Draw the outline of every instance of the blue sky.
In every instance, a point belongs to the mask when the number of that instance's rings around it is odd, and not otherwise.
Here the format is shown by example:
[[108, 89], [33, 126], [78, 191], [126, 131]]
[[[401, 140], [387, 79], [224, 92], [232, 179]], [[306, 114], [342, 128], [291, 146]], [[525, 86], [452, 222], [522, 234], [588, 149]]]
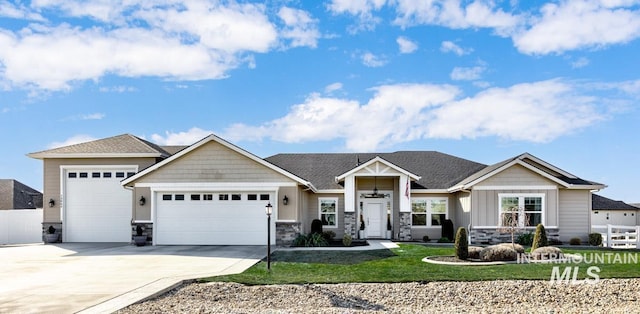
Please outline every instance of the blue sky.
[[0, 1], [0, 139], [3, 143], [0, 178], [14, 178], [42, 190], [42, 162], [24, 156], [28, 153], [89, 140], [129, 133], [163, 145], [185, 145], [214, 133], [263, 158], [281, 152], [385, 152], [403, 150], [434, 150], [489, 164], [527, 152], [583, 178], [609, 185], [599, 194], [628, 202], [640, 202], [638, 188], [640, 149], [638, 139], [640, 116], [640, 0], [540, 1], [458, 1], [368, 0], [231, 2], [227, 1], [174, 0], [82, 1], [64, 0]]

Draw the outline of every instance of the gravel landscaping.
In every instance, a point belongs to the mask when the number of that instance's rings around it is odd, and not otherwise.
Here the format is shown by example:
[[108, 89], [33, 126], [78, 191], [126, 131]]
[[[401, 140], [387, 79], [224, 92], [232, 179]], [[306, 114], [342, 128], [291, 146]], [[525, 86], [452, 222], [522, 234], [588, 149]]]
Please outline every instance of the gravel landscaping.
[[233, 283], [207, 283], [187, 285], [172, 291], [159, 298], [125, 308], [117, 313], [353, 313], [381, 312], [396, 313], [427, 313], [450, 312], [501, 313], [640, 313], [640, 278], [627, 279], [603, 279], [594, 284], [581, 283], [577, 284], [551, 284], [547, 281], [519, 280], [465, 282], [445, 282], [370, 284], [365, 283], [250, 286]]

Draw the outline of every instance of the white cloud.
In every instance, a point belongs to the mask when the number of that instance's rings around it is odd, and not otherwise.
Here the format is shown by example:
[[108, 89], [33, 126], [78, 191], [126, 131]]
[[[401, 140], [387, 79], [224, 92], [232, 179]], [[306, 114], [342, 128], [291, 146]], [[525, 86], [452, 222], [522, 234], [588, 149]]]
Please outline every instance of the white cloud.
[[415, 52], [418, 48], [418, 45], [414, 42], [407, 38], [405, 37], [401, 36], [397, 38], [396, 42], [398, 43], [400, 52], [404, 54], [407, 54]]
[[450, 74], [450, 78], [453, 80], [477, 80], [481, 78], [481, 74], [485, 71], [485, 67], [481, 66], [476, 66], [474, 67], [455, 67]]
[[361, 59], [363, 64], [368, 67], [380, 67], [384, 66], [387, 62], [385, 58], [381, 56], [377, 56], [369, 52], [365, 52], [367, 53], [362, 54]]
[[626, 1], [568, 0], [557, 3], [548, 3], [541, 7], [541, 17], [535, 19], [531, 27], [513, 37], [514, 43], [519, 51], [526, 54], [539, 54], [560, 53], [565, 51], [586, 48], [596, 48], [609, 45], [625, 43], [640, 37], [640, 10], [630, 8], [639, 3], [635, 1]]
[[191, 145], [215, 132], [212, 131], [205, 130], [195, 127], [194, 127], [185, 132], [181, 132], [173, 133], [175, 132], [166, 131], [164, 135], [152, 134], [151, 138], [154, 143], [161, 145]]
[[330, 4], [327, 5], [328, 10], [334, 14], [348, 14], [359, 17], [358, 18], [357, 24], [353, 25], [348, 28], [348, 32], [355, 33], [364, 30], [373, 30], [378, 23], [380, 23], [381, 19], [374, 16], [372, 11], [378, 11], [386, 4], [387, 0], [332, 0]]
[[110, 86], [108, 87], [104, 86], [99, 88], [100, 93], [101, 92], [114, 92], [118, 93], [131, 92], [137, 91], [137, 88], [136, 88], [132, 86], [126, 86], [120, 85], [118, 86]]
[[338, 82], [334, 83], [333, 83], [325, 87], [325, 92], [326, 94], [330, 94], [343, 88], [343, 84]]
[[98, 139], [91, 136], [83, 134], [78, 134], [80, 135], [75, 135], [61, 142], [53, 142], [48, 145], [48, 149], [50, 149], [67, 146], [96, 140]]
[[582, 68], [586, 66], [590, 63], [589, 59], [585, 57], [581, 57], [576, 60], [572, 61], [571, 64], [572, 68]]
[[451, 41], [443, 41], [440, 47], [440, 51], [445, 52], [443, 53], [451, 52], [459, 56], [469, 54], [474, 50], [471, 48], [463, 48]]
[[17, 19], [23, 19], [37, 21], [46, 21], [41, 15], [37, 13], [31, 12], [23, 5], [15, 3], [12, 3], [8, 1], [0, 1], [0, 17], [3, 17]]
[[290, 46], [295, 47], [306, 46], [316, 48], [320, 33], [317, 24], [319, 22], [311, 17], [308, 12], [301, 10], [284, 7], [279, 10], [278, 15], [284, 22], [287, 27], [281, 31], [281, 37], [291, 41]]
[[477, 0], [463, 6], [459, 1], [448, 1], [442, 0], [426, 1], [404, 0], [397, 0], [397, 5], [396, 10], [398, 15], [394, 22], [396, 24], [405, 27], [424, 24], [429, 25], [438, 25], [457, 29], [482, 27], [483, 28], [492, 28], [500, 35], [506, 36], [522, 22], [522, 18], [503, 11], [502, 9], [496, 7], [494, 1], [483, 1]]
[[[603, 98], [589, 94], [593, 88], [557, 79], [546, 81], [519, 84], [504, 88], [490, 88], [471, 96], [464, 96], [459, 88], [450, 85], [408, 84], [385, 85], [371, 89], [375, 93], [366, 103], [333, 97], [322, 97], [318, 94], [312, 94], [301, 104], [294, 105], [286, 116], [255, 126], [235, 123], [226, 129], [224, 137], [234, 141], [260, 141], [265, 138], [290, 143], [343, 139], [347, 150], [355, 151], [373, 151], [399, 143], [425, 138], [452, 139], [487, 137], [496, 137], [507, 140], [537, 142], [548, 142], [564, 135], [576, 132], [606, 118], [607, 111], [599, 107]], [[625, 82], [599, 88], [612, 89], [640, 90], [638, 82]]]

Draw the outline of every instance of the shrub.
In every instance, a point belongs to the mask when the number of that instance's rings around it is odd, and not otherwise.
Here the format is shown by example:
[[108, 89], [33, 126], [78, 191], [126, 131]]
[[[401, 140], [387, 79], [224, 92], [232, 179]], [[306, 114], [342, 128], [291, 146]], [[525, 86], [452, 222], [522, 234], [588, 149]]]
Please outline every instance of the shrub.
[[563, 242], [556, 238], [548, 238], [548, 245], [562, 245], [563, 243]]
[[352, 239], [351, 235], [347, 234], [346, 233], [343, 237], [342, 242], [345, 247], [350, 247], [352, 244]]
[[564, 258], [564, 255], [560, 249], [556, 247], [550, 246], [546, 246], [544, 247], [540, 247], [536, 249], [531, 252], [531, 258], [535, 260], [547, 260], [560, 259]]
[[454, 228], [452, 220], [448, 219], [447, 219], [443, 222], [441, 236], [448, 239], [450, 241], [449, 242], [454, 240]]
[[312, 233], [308, 235], [306, 245], [304, 246], [311, 247], [323, 247], [328, 245], [328, 243], [322, 234], [316, 233]]
[[480, 259], [483, 261], [513, 261], [517, 259], [517, 252], [512, 248], [510, 244], [508, 245], [494, 245], [486, 247], [480, 251]]
[[322, 221], [318, 219], [314, 219], [311, 224], [311, 233], [313, 233], [322, 234], [323, 230]]
[[589, 244], [593, 246], [601, 246], [603, 242], [603, 239], [601, 234], [599, 233], [590, 233], [589, 236]]
[[451, 243], [451, 239], [450, 241], [447, 237], [442, 237], [436, 241], [438, 242], [436, 243]]
[[526, 233], [519, 234], [515, 242], [518, 244], [523, 245], [532, 245], [534, 234], [530, 232]]
[[328, 230], [322, 232], [323, 237], [328, 241], [326, 242], [331, 242], [335, 237], [336, 235], [334, 231]]
[[580, 245], [581, 243], [581, 239], [577, 237], [576, 237], [569, 239], [569, 244], [572, 245]]
[[459, 259], [466, 260], [468, 257], [468, 241], [466, 229], [463, 227], [459, 227], [456, 233], [455, 240], [454, 249], [455, 247], [455, 256]]
[[428, 235], [424, 235], [426, 236], [423, 236], [423, 241], [425, 242], [429, 242], [430, 240], [429, 236]]
[[305, 247], [307, 242], [307, 236], [303, 234], [298, 234], [296, 238], [294, 240], [292, 244], [292, 246], [297, 247]]
[[538, 224], [536, 228], [536, 230], [531, 249], [532, 253], [535, 249], [542, 247], [544, 247], [548, 245], [548, 241], [545, 228], [542, 224]]
[[514, 250], [518, 253], [524, 253], [525, 251], [524, 247], [522, 245], [518, 244], [505, 243], [496, 244], [499, 246], [503, 246], [508, 247]]
[[468, 249], [468, 259], [480, 259], [480, 253], [483, 249], [482, 247], [474, 246], [469, 246]]

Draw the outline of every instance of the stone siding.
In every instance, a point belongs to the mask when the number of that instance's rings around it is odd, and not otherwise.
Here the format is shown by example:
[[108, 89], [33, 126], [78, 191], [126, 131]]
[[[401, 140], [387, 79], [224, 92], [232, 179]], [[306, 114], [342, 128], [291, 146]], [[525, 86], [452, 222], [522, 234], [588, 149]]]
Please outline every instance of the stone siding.
[[301, 226], [301, 222], [276, 222], [276, 245], [281, 246], [290, 246], [298, 235], [300, 234]]
[[133, 236], [137, 236], [137, 226], [140, 225], [143, 229], [143, 235], [147, 235], [147, 242], [146, 240], [147, 245], [151, 245], [153, 242], [153, 223], [132, 223], [131, 228], [132, 232], [131, 243], [134, 244], [133, 240]]
[[344, 215], [344, 233], [349, 235], [353, 238], [351, 239], [355, 239], [357, 238], [356, 231], [356, 213], [354, 212], [345, 212]]
[[[472, 228], [470, 232], [471, 240], [471, 244], [486, 244], [507, 243], [511, 243], [511, 234], [507, 232], [503, 233], [495, 228], [486, 228], [476, 229]], [[547, 234], [548, 241], [559, 241], [559, 228], [554, 228], [548, 229], [544, 228]], [[535, 228], [530, 230], [517, 230], [514, 237], [516, 241], [519, 234], [523, 234], [530, 233], [535, 234]]]
[[401, 212], [399, 215], [399, 228], [398, 239], [401, 241], [410, 241], [412, 240], [411, 229], [411, 213]]
[[48, 230], [50, 226], [52, 226], [56, 229], [54, 233], [58, 235], [58, 240], [55, 242], [62, 242], [63, 234], [62, 223], [60, 222], [43, 222], [42, 225], [42, 239], [44, 243], [53, 243], [46, 240], [46, 235], [49, 233]]

